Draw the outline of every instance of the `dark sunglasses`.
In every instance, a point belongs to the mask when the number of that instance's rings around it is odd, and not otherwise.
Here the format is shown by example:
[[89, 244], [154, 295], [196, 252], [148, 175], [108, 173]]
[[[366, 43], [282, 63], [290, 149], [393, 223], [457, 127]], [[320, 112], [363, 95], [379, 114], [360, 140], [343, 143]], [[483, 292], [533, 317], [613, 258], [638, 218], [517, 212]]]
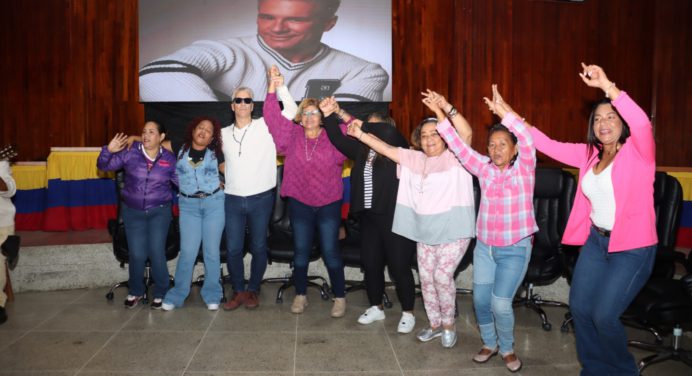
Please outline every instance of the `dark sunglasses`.
[[242, 104], [240, 103], [250, 104], [253, 102], [252, 98], [236, 98], [232, 101], [236, 104]]

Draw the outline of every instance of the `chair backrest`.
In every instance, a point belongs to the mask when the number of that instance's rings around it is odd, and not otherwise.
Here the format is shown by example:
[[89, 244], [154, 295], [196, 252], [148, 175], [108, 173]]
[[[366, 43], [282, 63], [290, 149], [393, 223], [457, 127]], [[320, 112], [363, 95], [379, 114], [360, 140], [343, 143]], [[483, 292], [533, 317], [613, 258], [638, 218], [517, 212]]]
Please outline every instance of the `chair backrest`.
[[658, 249], [673, 249], [676, 241], [676, 237], [680, 222], [682, 203], [682, 187], [676, 178], [663, 172], [656, 172], [654, 184], [654, 206], [656, 214], [656, 224], [659, 243], [658, 244]]
[[269, 230], [270, 238], [276, 241], [291, 241], [292, 237], [292, 230], [289, 217], [288, 203], [286, 198], [281, 197], [279, 190], [281, 186], [283, 178], [284, 166], [282, 165], [277, 166], [277, 192], [275, 196], [275, 200], [269, 226]]
[[572, 174], [559, 168], [536, 168], [536, 181], [533, 200], [535, 217], [539, 230], [534, 237], [534, 248], [546, 248], [559, 250], [562, 238], [572, 206], [576, 190], [576, 182]]
[[[117, 202], [117, 218], [108, 220], [108, 231], [112, 238], [113, 251], [116, 259], [122, 264], [128, 263], [129, 258], [129, 249], [127, 241], [125, 229], [122, 217], [122, 204], [121, 191], [124, 187], [125, 182], [124, 179], [125, 174], [123, 170], [118, 170], [115, 175]], [[166, 256], [167, 260], [171, 260], [177, 257], [180, 250], [180, 234], [178, 218], [174, 216], [171, 222], [166, 242]]]
[[559, 168], [537, 168], [533, 202], [535, 217], [539, 230], [534, 236], [533, 249], [525, 280], [534, 283], [550, 283], [559, 277], [563, 272], [561, 249], [561, 241], [572, 206], [576, 190], [576, 183], [573, 175]]
[[[471, 240], [463, 257], [459, 264], [455, 270], [454, 275], [455, 279], [458, 274], [466, 269], [473, 261], [473, 253], [476, 243], [476, 239], [474, 236]], [[479, 212], [480, 203], [481, 195], [480, 185], [478, 180], [476, 176], [473, 176], [473, 190], [474, 198], [475, 216], [477, 220]]]

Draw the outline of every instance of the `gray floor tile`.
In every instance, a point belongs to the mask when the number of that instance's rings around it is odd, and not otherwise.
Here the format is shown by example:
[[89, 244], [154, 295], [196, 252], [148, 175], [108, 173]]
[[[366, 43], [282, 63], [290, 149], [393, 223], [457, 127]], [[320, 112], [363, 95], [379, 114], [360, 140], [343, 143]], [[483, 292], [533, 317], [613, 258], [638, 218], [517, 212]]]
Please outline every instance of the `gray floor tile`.
[[7, 303], [6, 309], [9, 320], [0, 326], [0, 334], [5, 331], [28, 330], [35, 328], [68, 307], [68, 305], [63, 305], [48, 303], [42, 301], [38, 301], [31, 303], [19, 302], [18, 301]]
[[[509, 375], [499, 356], [480, 366], [470, 360], [481, 344], [469, 296], [459, 294], [458, 343], [452, 350], [443, 349], [438, 342], [420, 343], [415, 338], [415, 332], [404, 336], [395, 332], [401, 312], [393, 289], [387, 289], [394, 301], [394, 308], [385, 310], [387, 317], [385, 321], [366, 326], [357, 323], [357, 318], [369, 305], [364, 290], [347, 295], [348, 308], [346, 317], [339, 319], [328, 317], [333, 302], [321, 300], [316, 290], [308, 289], [310, 305], [304, 314], [294, 315], [289, 312], [294, 290], [287, 290], [283, 305], [274, 302], [277, 285], [263, 285], [260, 308], [251, 312], [242, 308], [233, 312], [209, 312], [199, 298], [199, 289], [195, 286], [184, 308], [169, 312], [153, 311], [143, 306], [129, 311], [122, 307], [125, 291], [112, 302], [105, 300], [105, 288], [53, 292], [19, 293], [16, 300], [8, 305], [9, 321], [0, 326], [0, 376], [74, 376], [79, 369], [79, 376], [176, 376], [295, 375], [315, 375], [413, 375], [417, 376], [468, 375]], [[579, 371], [573, 333], [561, 333], [559, 329], [565, 309], [545, 308], [553, 327], [552, 331], [543, 331], [537, 313], [520, 306], [516, 311], [515, 348], [525, 366], [517, 375], [577, 375]], [[690, 368], [679, 362], [668, 361], [648, 368], [644, 375], [690, 375]], [[419, 296], [416, 301], [417, 330], [428, 325], [422, 302]], [[652, 341], [652, 336], [640, 330], [627, 329], [628, 337]], [[651, 353], [632, 348], [637, 361]], [[689, 348], [692, 336], [686, 336], [682, 343]]]
[[84, 371], [80, 372], [75, 376], [180, 376], [180, 372], [164, 371], [155, 371], [147, 370], [149, 371], [134, 372], [122, 371], [124, 372], [116, 371]]
[[203, 332], [138, 332], [124, 331], [119, 333], [84, 367], [85, 371], [133, 372], [158, 371], [171, 371], [182, 372], [186, 366], [203, 335]]
[[295, 332], [298, 315], [290, 313], [290, 305], [278, 305], [272, 304], [262, 304], [255, 309], [249, 310], [242, 307], [230, 312], [220, 311], [218, 315], [211, 326], [210, 331], [217, 332], [221, 331], [240, 332]]
[[206, 331], [216, 315], [221, 314], [220, 312], [209, 311], [205, 306], [201, 305], [188, 305], [182, 308], [171, 311], [153, 310], [148, 307], [144, 307], [136, 312], [134, 317], [121, 330], [128, 331]]
[[74, 375], [74, 371], [66, 372], [40, 371], [0, 371], [0, 376], [70, 376]]
[[298, 337], [296, 355], [296, 372], [303, 372], [313, 371], [326, 372], [380, 371], [395, 371], [400, 369], [394, 356], [392, 349], [384, 333], [352, 333], [348, 332], [320, 333], [314, 333], [299, 333]]
[[101, 332], [31, 332], [0, 352], [0, 368], [6, 371], [55, 371], [78, 370], [108, 339], [113, 333]]
[[184, 373], [184, 376], [294, 376], [293, 372], [277, 372], [273, 371], [267, 372], [202, 372], [188, 371]]
[[103, 304], [73, 304], [67, 307], [54, 317], [38, 326], [36, 330], [49, 331], [115, 331], [121, 328], [140, 308], [127, 309], [123, 305]]
[[186, 371], [209, 372], [215, 373], [220, 372], [292, 372], [295, 347], [295, 333], [252, 333], [212, 332], [210, 331], [203, 340]]
[[5, 330], [0, 332], [0, 338], [2, 339], [0, 342], [0, 351], [7, 347], [11, 345], [26, 333], [26, 331], [21, 331], [17, 330], [15, 331], [9, 330]]

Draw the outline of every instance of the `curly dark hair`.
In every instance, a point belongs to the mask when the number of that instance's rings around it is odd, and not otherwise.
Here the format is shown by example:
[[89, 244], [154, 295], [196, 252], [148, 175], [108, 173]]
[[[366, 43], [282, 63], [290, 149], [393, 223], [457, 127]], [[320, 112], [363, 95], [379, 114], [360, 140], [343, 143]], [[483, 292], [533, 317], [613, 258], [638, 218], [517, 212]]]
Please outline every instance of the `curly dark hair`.
[[220, 122], [214, 118], [203, 116], [195, 118], [187, 125], [184, 137], [182, 152], [184, 153], [191, 147], [193, 136], [193, 132], [196, 127], [203, 121], [209, 121], [213, 126], [213, 134], [212, 139], [208, 147], [211, 150], [217, 155], [222, 155], [223, 151], [222, 150], [221, 129]]

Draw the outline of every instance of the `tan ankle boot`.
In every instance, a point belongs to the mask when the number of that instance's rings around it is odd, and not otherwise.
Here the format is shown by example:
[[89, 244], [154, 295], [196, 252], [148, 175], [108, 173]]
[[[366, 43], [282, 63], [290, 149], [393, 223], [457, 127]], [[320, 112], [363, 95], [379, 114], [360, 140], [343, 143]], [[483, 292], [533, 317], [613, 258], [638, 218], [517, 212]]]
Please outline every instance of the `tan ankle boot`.
[[305, 308], [308, 304], [308, 303], [306, 295], [296, 295], [292, 303], [291, 308], [291, 312], [295, 314], [298, 314], [303, 313]]
[[346, 307], [346, 303], [345, 298], [335, 298], [333, 306], [331, 312], [331, 317], [335, 318], [339, 318], [344, 316], [345, 315]]

